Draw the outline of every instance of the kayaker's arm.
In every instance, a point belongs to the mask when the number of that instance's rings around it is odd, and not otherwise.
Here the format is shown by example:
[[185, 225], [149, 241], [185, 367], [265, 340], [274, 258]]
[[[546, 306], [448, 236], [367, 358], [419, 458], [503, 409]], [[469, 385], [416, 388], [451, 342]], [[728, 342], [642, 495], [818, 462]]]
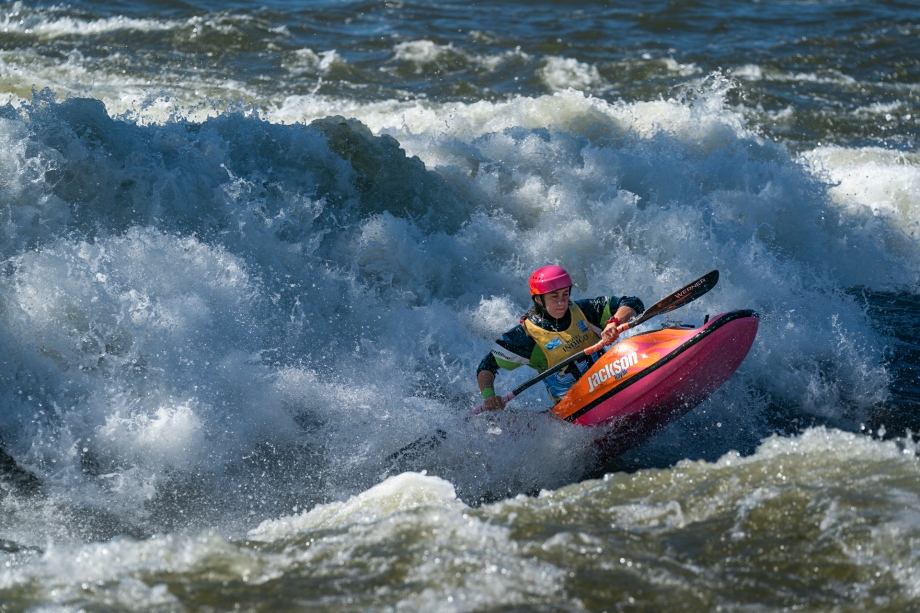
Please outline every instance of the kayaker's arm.
[[500, 410], [505, 406], [500, 397], [493, 388], [498, 369], [513, 370], [522, 365], [528, 365], [538, 370], [545, 369], [545, 357], [536, 348], [536, 343], [526, 333], [523, 327], [519, 325], [506, 332], [493, 346], [492, 351], [484, 357], [477, 370], [477, 383], [484, 400], [485, 410]]
[[640, 299], [632, 296], [615, 297], [602, 296], [592, 299], [574, 301], [582, 310], [588, 321], [602, 331], [602, 338], [606, 344], [611, 344], [617, 339], [618, 333], [614, 324], [607, 324], [615, 316], [620, 323], [625, 323], [645, 311], [644, 305]]
[[[494, 388], [495, 374], [487, 370], [482, 370], [477, 373], [477, 380], [480, 391], [484, 398], [483, 406], [490, 411], [503, 409], [505, 404], [500, 396], [494, 393]], [[490, 389], [490, 392], [485, 391]]]
[[602, 329], [606, 326], [606, 322], [624, 307], [630, 307], [634, 312], [635, 316], [641, 315], [645, 310], [643, 302], [638, 298], [630, 296], [614, 297], [601, 296], [596, 298], [574, 301], [582, 310], [589, 323]]
[[617, 328], [620, 323], [625, 323], [639, 315], [631, 306], [623, 305], [617, 309], [613, 317], [609, 320], [602, 332], [602, 340], [607, 344], [611, 344], [617, 340], [619, 333]]

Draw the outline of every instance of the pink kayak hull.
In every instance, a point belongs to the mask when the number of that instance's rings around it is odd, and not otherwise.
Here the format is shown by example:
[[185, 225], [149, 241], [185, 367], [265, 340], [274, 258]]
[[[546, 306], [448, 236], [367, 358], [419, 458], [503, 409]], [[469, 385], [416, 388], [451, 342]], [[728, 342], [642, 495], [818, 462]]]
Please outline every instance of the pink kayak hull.
[[586, 426], [606, 426], [605, 446], [608, 453], [616, 454], [636, 445], [669, 422], [692, 409], [718, 389], [738, 368], [750, 350], [758, 329], [759, 317], [754, 311], [743, 310], [720, 314], [698, 329], [668, 328], [634, 336], [618, 343], [605, 353], [553, 409], [553, 413], [564, 420]]

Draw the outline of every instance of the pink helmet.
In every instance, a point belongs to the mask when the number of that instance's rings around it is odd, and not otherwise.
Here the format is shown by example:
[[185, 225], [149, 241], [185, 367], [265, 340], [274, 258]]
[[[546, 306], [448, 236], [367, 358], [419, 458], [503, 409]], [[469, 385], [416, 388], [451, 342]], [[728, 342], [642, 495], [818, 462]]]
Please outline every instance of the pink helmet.
[[530, 276], [529, 283], [530, 291], [532, 296], [549, 293], [564, 288], [571, 287], [573, 284], [566, 270], [561, 267], [552, 265], [539, 268]]

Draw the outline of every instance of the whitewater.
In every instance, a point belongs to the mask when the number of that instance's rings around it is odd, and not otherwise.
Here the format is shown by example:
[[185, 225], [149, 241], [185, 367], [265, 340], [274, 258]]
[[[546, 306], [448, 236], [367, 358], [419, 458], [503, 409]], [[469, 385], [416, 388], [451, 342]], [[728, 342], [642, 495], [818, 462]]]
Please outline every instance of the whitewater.
[[[789, 31], [771, 21], [783, 8], [718, 9], [718, 3], [653, 3], [645, 15], [624, 6], [486, 3], [476, 15], [442, 3], [321, 3], [304, 9], [281, 2], [175, 6], [152, 1], [135, 6], [6, 2], [0, 27], [0, 448], [9, 461], [0, 463], [0, 611], [328, 610], [333, 611], [717, 610], [904, 611], [920, 607], [920, 471], [917, 454], [920, 188], [915, 51], [893, 61], [876, 49], [874, 74], [858, 50], [836, 69], [798, 66], [769, 41], [818, 47], [830, 58], [862, 34], [817, 34], [829, 14], [891, 46], [916, 34], [920, 17], [915, 8], [895, 25], [900, 3], [790, 4], [803, 12]], [[592, 431], [552, 418], [542, 388], [525, 391], [501, 414], [471, 416], [480, 400], [474, 370], [491, 345], [528, 307], [527, 275], [550, 262], [572, 273], [575, 298], [634, 294], [650, 305], [712, 269], [720, 270], [719, 284], [702, 298], [639, 329], [751, 308], [761, 315], [757, 340], [739, 370], [714, 396], [639, 447], [616, 459], [598, 456]], [[495, 391], [505, 393], [534, 373], [500, 372]], [[699, 45], [701, 23], [733, 41]], [[751, 36], [759, 41], [749, 55], [730, 61]], [[583, 42], [621, 33], [618, 47]], [[511, 17], [508, 33], [493, 29], [503, 10]]]

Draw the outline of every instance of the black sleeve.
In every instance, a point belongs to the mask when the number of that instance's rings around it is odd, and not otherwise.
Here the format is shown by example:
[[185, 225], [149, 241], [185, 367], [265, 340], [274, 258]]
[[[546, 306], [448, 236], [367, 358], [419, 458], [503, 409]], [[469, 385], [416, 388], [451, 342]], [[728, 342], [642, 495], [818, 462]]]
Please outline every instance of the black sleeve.
[[610, 297], [602, 296], [598, 298], [575, 301], [582, 310], [586, 318], [591, 324], [600, 328], [604, 328], [606, 324], [606, 320], [604, 317], [605, 307], [609, 306], [609, 311], [611, 317], [621, 306], [627, 306], [633, 309], [638, 316], [645, 311], [644, 305], [640, 299], [632, 296], [616, 297]]
[[[495, 344], [523, 359], [529, 361], [534, 350], [535, 346], [535, 341], [527, 334], [522, 325], [518, 325], [502, 335], [502, 337], [496, 340]], [[492, 351], [483, 358], [477, 370], [477, 374], [484, 370], [488, 370], [495, 375], [500, 367]]]
[[645, 310], [644, 304], [639, 298], [630, 296], [625, 296], [620, 298], [616, 304], [611, 303], [611, 313], [615, 313], [618, 308], [622, 306], [627, 306], [631, 308], [635, 311], [637, 316], [642, 314]]
[[603, 311], [609, 300], [607, 296], [602, 296], [593, 299], [577, 300], [575, 302], [581, 309], [589, 323], [600, 328], [605, 327], [601, 322]]
[[479, 372], [486, 370], [490, 372], [494, 375], [497, 374], [499, 367], [492, 353], [490, 352], [483, 358], [478, 367], [476, 373], [478, 377]]

